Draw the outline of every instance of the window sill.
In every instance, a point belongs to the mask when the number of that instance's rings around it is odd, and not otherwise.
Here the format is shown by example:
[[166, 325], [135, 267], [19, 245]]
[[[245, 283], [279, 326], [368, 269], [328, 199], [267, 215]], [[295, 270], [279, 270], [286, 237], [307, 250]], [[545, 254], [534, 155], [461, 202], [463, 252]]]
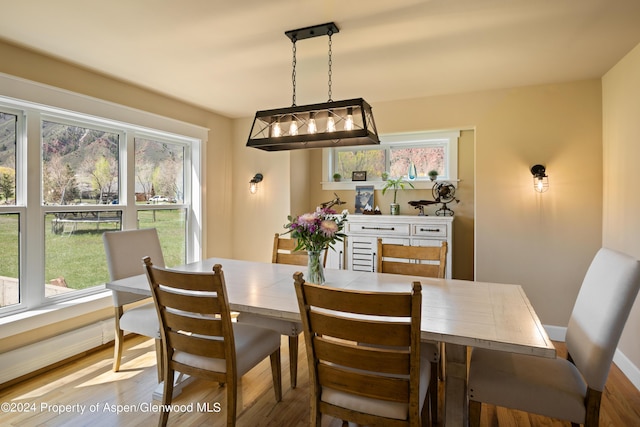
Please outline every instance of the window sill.
[[14, 314], [0, 318], [0, 340], [5, 338], [32, 330], [55, 323], [60, 322], [113, 306], [112, 293], [110, 289], [105, 291], [79, 298], [71, 300], [59, 302]]
[[[338, 182], [330, 181], [323, 181], [321, 184], [323, 190], [355, 190], [356, 186], [374, 186], [374, 190], [382, 190], [384, 187], [384, 181], [342, 181]], [[456, 187], [459, 180], [451, 180], [444, 179], [435, 181], [425, 180], [410, 181], [414, 185], [414, 189], [431, 189], [435, 183], [444, 181], [449, 182], [453, 182]], [[411, 190], [412, 188], [406, 185], [405, 190]]]

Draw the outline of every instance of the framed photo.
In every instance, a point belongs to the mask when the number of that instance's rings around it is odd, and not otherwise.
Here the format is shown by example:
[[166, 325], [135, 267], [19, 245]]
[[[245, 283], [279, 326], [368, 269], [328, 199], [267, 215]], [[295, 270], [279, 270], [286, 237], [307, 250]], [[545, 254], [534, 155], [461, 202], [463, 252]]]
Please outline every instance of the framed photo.
[[367, 172], [365, 171], [353, 171], [352, 174], [352, 181], [366, 181], [367, 179]]
[[374, 188], [373, 184], [368, 186], [356, 186], [355, 205], [355, 214], [362, 214], [366, 207], [369, 206], [372, 211], [375, 207], [374, 202]]

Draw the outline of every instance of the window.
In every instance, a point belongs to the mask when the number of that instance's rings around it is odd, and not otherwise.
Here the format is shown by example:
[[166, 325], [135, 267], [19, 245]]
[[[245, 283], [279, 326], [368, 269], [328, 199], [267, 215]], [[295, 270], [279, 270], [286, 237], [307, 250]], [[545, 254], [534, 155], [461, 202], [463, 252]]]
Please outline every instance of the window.
[[[385, 172], [392, 177], [404, 176], [418, 182], [430, 182], [429, 172], [437, 170], [437, 179], [453, 181], [457, 181], [457, 146], [459, 135], [459, 130], [449, 132], [428, 132], [387, 135], [381, 136], [381, 142], [380, 146], [362, 147], [342, 147], [325, 150], [325, 181], [322, 185], [324, 189], [350, 188], [349, 182], [354, 171], [367, 171], [367, 181], [382, 181], [382, 176]], [[347, 184], [329, 182], [334, 173], [340, 174]]]
[[[104, 231], [137, 228], [157, 227], [167, 264], [171, 266], [201, 259], [201, 232], [196, 219], [202, 214], [192, 206], [201, 206], [199, 191], [192, 193], [191, 178], [200, 174], [201, 142], [206, 136], [205, 130], [99, 101], [78, 100], [76, 95], [38, 86], [43, 98], [56, 103], [67, 97], [90, 110], [105, 111], [107, 116], [126, 117], [128, 123], [93, 114], [74, 112], [66, 105], [62, 108], [0, 96], [0, 248], [0, 316], [18, 311], [30, 310], [51, 302], [64, 301], [102, 291], [108, 275], [102, 237]], [[135, 116], [143, 123], [157, 124], [159, 128], [130, 124]], [[0, 76], [0, 92], [4, 86], [8, 77]], [[13, 80], [10, 87], [29, 84]], [[187, 135], [176, 133], [174, 129], [185, 130]]]

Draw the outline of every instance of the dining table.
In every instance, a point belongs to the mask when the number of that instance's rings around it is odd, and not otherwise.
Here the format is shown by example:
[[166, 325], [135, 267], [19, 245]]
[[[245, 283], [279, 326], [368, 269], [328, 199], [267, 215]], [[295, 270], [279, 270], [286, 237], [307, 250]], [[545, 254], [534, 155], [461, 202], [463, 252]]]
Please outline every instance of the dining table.
[[[467, 394], [468, 350], [474, 348], [484, 348], [551, 358], [556, 357], [556, 350], [521, 286], [516, 284], [507, 284], [451, 279], [442, 279], [384, 273], [368, 272], [337, 269], [325, 269], [326, 286], [364, 291], [409, 292], [415, 280], [422, 284], [422, 302], [421, 335], [422, 340], [441, 342], [445, 345], [445, 373], [444, 426], [467, 426], [468, 399]], [[234, 311], [293, 321], [301, 321], [294, 285], [293, 274], [298, 271], [306, 272], [305, 268], [301, 266], [222, 258], [209, 258], [204, 260], [189, 263], [172, 268], [177, 270], [196, 272], [212, 271], [214, 264], [221, 264], [224, 275], [230, 308]], [[151, 296], [151, 291], [146, 276], [144, 274], [105, 283], [108, 289], [135, 293]]]

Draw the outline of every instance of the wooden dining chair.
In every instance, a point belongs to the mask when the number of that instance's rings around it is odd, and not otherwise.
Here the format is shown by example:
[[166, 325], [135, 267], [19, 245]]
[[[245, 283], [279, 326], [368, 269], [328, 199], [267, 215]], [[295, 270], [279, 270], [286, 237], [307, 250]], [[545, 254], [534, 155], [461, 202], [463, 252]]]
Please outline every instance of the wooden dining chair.
[[[102, 235], [109, 274], [112, 281], [143, 274], [145, 271], [140, 261], [145, 256], [151, 256], [158, 265], [165, 266], [162, 250], [156, 228], [104, 232]], [[113, 291], [113, 296], [115, 315], [115, 342], [113, 366], [113, 371], [118, 372], [120, 368], [124, 342], [124, 330], [155, 339], [155, 345], [157, 360], [157, 368], [158, 382], [162, 381], [161, 346], [159, 324], [154, 305], [151, 298], [128, 292]], [[139, 303], [147, 299], [147, 303]]]
[[[250, 313], [240, 313], [238, 317], [238, 322], [251, 324], [262, 325], [278, 331], [283, 335], [288, 337], [289, 355], [290, 379], [292, 389], [295, 389], [297, 385], [297, 375], [299, 339], [299, 335], [302, 331], [302, 324], [299, 322], [295, 322], [266, 317]], [[306, 266], [308, 262], [308, 255], [306, 251], [295, 251], [297, 243], [296, 239], [287, 238], [283, 238], [277, 233], [275, 233], [272, 255], [272, 263]], [[323, 264], [326, 264], [326, 249], [325, 252]]]
[[[447, 242], [443, 241], [440, 246], [407, 246], [395, 244], [383, 244], [381, 238], [377, 238], [377, 272], [440, 278], [444, 278], [446, 269]], [[438, 377], [444, 378], [444, 347], [442, 343], [432, 342], [425, 342], [423, 347], [430, 357], [431, 367], [431, 381], [430, 385], [432, 422], [437, 424], [438, 414]]]
[[640, 287], [640, 263], [632, 257], [603, 247], [598, 251], [584, 278], [567, 327], [566, 340], [568, 359], [558, 358], [554, 359], [475, 348], [471, 356], [468, 388], [469, 398], [469, 421], [471, 426], [479, 426], [482, 402], [569, 421], [574, 425], [583, 424], [587, 427], [598, 426], [601, 398], [617, 345], [628, 316]]
[[411, 292], [369, 292], [341, 289], [305, 283], [301, 272], [296, 272], [293, 278], [303, 325], [309, 367], [311, 412], [310, 426], [321, 426], [323, 414], [360, 425], [393, 427], [426, 425], [429, 419], [428, 412], [429, 403], [427, 398], [430, 370], [425, 368], [428, 362], [421, 357], [420, 327], [422, 303], [421, 284], [414, 281]]
[[237, 391], [240, 378], [268, 356], [270, 358], [275, 395], [277, 403], [282, 400], [281, 379], [280, 334], [273, 330], [251, 325], [232, 323], [223, 271], [220, 264], [214, 265], [213, 272], [181, 272], [153, 266], [149, 256], [143, 259], [161, 327], [163, 355], [164, 388], [159, 426], [166, 426], [173, 394], [174, 371], [225, 384], [227, 392], [227, 426], [235, 426], [237, 409]]

